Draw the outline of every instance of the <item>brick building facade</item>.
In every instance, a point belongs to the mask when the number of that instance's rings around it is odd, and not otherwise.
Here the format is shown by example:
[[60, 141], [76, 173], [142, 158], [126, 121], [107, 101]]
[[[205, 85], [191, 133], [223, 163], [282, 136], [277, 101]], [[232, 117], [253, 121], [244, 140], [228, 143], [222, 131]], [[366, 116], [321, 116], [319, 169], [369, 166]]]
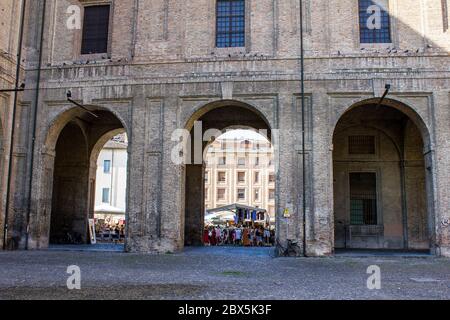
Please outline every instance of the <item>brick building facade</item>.
[[[230, 127], [250, 127], [269, 130], [277, 164], [275, 202], [278, 240], [297, 239], [308, 256], [332, 255], [335, 247], [364, 248], [429, 249], [438, 255], [450, 256], [450, 193], [450, 54], [449, 5], [447, 0], [389, 0], [384, 1], [344, 0], [193, 0], [187, 1], [165, 0], [35, 0], [26, 2], [26, 19], [24, 77], [27, 87], [18, 105], [10, 213], [8, 217], [8, 248], [42, 249], [48, 247], [51, 231], [51, 215], [61, 215], [68, 231], [83, 233], [92, 210], [96, 157], [101, 146], [117, 133], [127, 132], [129, 143], [126, 251], [163, 252], [181, 250], [185, 242], [185, 229], [202, 219], [204, 166], [200, 163], [182, 164], [171, 161], [179, 141], [172, 136], [176, 129], [194, 131], [198, 120], [202, 123], [200, 134], [211, 129], [223, 130]], [[382, 27], [374, 30], [365, 24], [368, 6], [376, 4]], [[303, 24], [304, 62], [304, 96], [302, 93], [301, 20]], [[67, 90], [84, 109], [66, 101]], [[379, 104], [387, 83], [391, 86], [388, 96]], [[76, 18], [78, 10], [84, 19], [78, 29]], [[2, 113], [2, 123], [8, 123], [8, 117]], [[282, 218], [287, 209], [291, 218]], [[1, 1], [11, 4], [19, 1]]]

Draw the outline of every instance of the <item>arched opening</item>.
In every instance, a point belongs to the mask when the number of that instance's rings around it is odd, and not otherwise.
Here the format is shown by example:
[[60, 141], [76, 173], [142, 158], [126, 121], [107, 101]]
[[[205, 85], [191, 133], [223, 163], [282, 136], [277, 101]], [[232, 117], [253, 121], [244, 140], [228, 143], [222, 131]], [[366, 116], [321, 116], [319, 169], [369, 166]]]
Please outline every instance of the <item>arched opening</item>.
[[[104, 110], [96, 110], [88, 112], [77, 109], [71, 109], [60, 117], [52, 126], [47, 141], [47, 147], [50, 151], [54, 148], [54, 159], [49, 157], [49, 161], [53, 160], [53, 169], [51, 163], [47, 164], [52, 173], [51, 190], [51, 209], [49, 235], [49, 244], [96, 244], [95, 215], [97, 167], [99, 157], [108, 143], [114, 137], [126, 131], [122, 123], [112, 112]], [[126, 178], [121, 180], [121, 184], [126, 184]]]
[[106, 244], [123, 245], [126, 237], [126, 206], [128, 151], [128, 137], [123, 129], [118, 129], [110, 132], [100, 139], [91, 156], [91, 164], [92, 172], [96, 172], [95, 176], [94, 198], [94, 219], [96, 238], [96, 243]]
[[89, 192], [89, 166], [88, 147], [86, 137], [79, 124], [75, 121], [71, 121], [63, 129], [56, 145], [56, 154], [54, 168], [53, 185], [52, 208], [50, 234], [50, 241], [52, 244], [69, 243], [87, 243], [88, 217], [89, 204], [87, 200]]
[[[202, 246], [211, 242], [204, 239], [209, 234], [210, 240], [213, 228], [216, 239], [222, 244], [251, 245], [243, 242], [246, 227], [262, 238], [255, 238], [255, 245], [270, 245], [269, 239], [264, 243], [264, 229], [272, 230], [272, 242], [274, 238], [276, 189], [276, 176], [271, 139], [270, 127], [264, 116], [251, 106], [233, 101], [229, 101], [214, 105], [209, 105], [199, 110], [189, 122], [187, 128], [190, 132], [189, 154], [185, 166], [185, 201], [184, 242], [186, 246]], [[239, 238], [234, 243], [223, 241], [226, 233], [229, 238], [232, 230], [235, 236], [238, 229]], [[257, 182], [255, 176], [256, 172], [259, 173]], [[220, 228], [220, 238], [216, 232]], [[267, 183], [262, 184], [265, 178]]]
[[[334, 201], [335, 243], [336, 249], [387, 249], [410, 250], [427, 250], [431, 248], [433, 235], [432, 198], [428, 187], [430, 176], [427, 169], [431, 160], [427, 157], [429, 146], [428, 136], [425, 125], [414, 112], [403, 105], [396, 109], [395, 104], [378, 106], [375, 102], [370, 101], [355, 106], [345, 113], [337, 123], [333, 138]], [[409, 115], [401, 109], [409, 110]]]

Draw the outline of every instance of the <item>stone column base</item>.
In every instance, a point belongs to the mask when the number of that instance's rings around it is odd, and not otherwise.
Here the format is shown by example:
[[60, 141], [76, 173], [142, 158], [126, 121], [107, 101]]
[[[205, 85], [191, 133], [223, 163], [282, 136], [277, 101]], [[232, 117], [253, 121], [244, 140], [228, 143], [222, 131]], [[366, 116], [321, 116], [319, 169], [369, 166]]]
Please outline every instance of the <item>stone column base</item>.
[[179, 242], [169, 239], [154, 239], [150, 237], [135, 237], [127, 239], [125, 246], [125, 251], [132, 253], [139, 253], [162, 254], [166, 254], [178, 252], [182, 250], [184, 246]]
[[437, 248], [436, 247], [435, 252], [436, 256], [447, 257], [445, 258], [450, 258], [450, 246], [441, 246]]
[[311, 257], [326, 257], [331, 256], [334, 254], [334, 250], [329, 245], [322, 243], [312, 242], [308, 242], [306, 246], [307, 250], [306, 251], [306, 256]]

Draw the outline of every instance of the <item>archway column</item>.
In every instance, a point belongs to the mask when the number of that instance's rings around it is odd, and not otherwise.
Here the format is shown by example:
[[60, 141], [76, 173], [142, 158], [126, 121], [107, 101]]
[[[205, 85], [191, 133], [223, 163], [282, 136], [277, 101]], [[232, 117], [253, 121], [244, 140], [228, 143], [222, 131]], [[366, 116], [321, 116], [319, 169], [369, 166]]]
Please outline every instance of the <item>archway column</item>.
[[307, 197], [306, 202], [307, 206], [306, 235], [306, 242], [307, 246], [306, 251], [307, 256], [325, 256], [333, 254], [334, 248], [334, 221], [333, 198], [333, 181], [332, 150], [330, 128], [323, 123], [330, 123], [329, 113], [326, 107], [329, 103], [327, 93], [317, 89], [313, 94], [312, 100], [315, 106], [311, 106], [311, 117], [307, 120], [309, 131], [311, 138], [307, 141], [306, 168], [306, 193]]
[[[437, 196], [434, 207], [435, 213], [435, 223], [431, 225], [432, 229], [434, 226], [436, 236], [430, 240], [434, 243], [435, 254], [450, 258], [450, 196], [448, 192], [450, 185], [449, 178], [450, 180], [450, 146], [442, 146], [436, 146], [435, 157], [434, 155], [435, 171], [435, 181], [434, 186]], [[429, 166], [427, 169], [427, 174], [431, 174]]]
[[299, 249], [297, 255], [302, 255], [304, 251], [303, 248], [303, 226], [301, 181], [302, 177], [302, 155], [300, 150], [295, 147], [297, 131], [283, 128], [277, 131], [273, 130], [273, 135], [272, 137], [276, 162], [277, 180], [276, 186], [277, 190], [276, 195], [277, 199], [276, 204], [276, 237], [282, 246], [286, 246], [287, 240], [296, 241]]
[[425, 150], [426, 170], [427, 175], [431, 177], [433, 183], [427, 184], [427, 189], [434, 191], [431, 193], [427, 190], [429, 195], [434, 193], [434, 198], [428, 197], [428, 201], [433, 204], [429, 209], [434, 211], [434, 220], [429, 222], [432, 229], [436, 235], [431, 239], [436, 254], [441, 256], [450, 257], [450, 195], [450, 152], [449, 127], [450, 111], [448, 107], [450, 103], [450, 98], [447, 91], [435, 92], [433, 97], [435, 104], [435, 140], [430, 149], [431, 150]]
[[[286, 246], [287, 240], [292, 240], [297, 242], [298, 248], [298, 255], [303, 255], [304, 250], [303, 246], [304, 242], [303, 229], [303, 211], [302, 172], [303, 164], [301, 133], [301, 97], [297, 96], [287, 88], [284, 88], [282, 92], [278, 95], [279, 112], [277, 123], [278, 128], [272, 129], [272, 143], [274, 150], [275, 162], [277, 175], [276, 192], [276, 237], [282, 246]], [[293, 96], [295, 102], [293, 106]], [[284, 217], [286, 212], [288, 217]]]
[[185, 230], [185, 237], [184, 241], [186, 245], [195, 246], [202, 245], [202, 241], [204, 222], [204, 214], [205, 210], [204, 201], [204, 164], [194, 164], [192, 165], [186, 165], [186, 196], [185, 203], [186, 201]]
[[54, 162], [55, 160], [55, 150], [47, 150], [44, 146], [42, 149], [36, 152], [37, 154], [34, 165], [35, 166], [32, 189], [36, 192], [32, 192], [32, 195], [30, 211], [30, 218], [28, 242], [28, 250], [41, 249], [48, 248], [50, 240], [50, 225], [52, 202]]
[[165, 123], [162, 123], [162, 117], [163, 99], [147, 99], [137, 90], [133, 103], [132, 133], [129, 138], [128, 172], [127, 177], [128, 181], [127, 198], [127, 228], [126, 251], [131, 252], [164, 252], [161, 248], [164, 244], [162, 239], [161, 220], [164, 213], [162, 203], [163, 182], [164, 170], [170, 172], [167, 166], [163, 166], [164, 152], [164, 144], [170, 142], [170, 134], [168, 140], [164, 140], [162, 134]]
[[173, 158], [173, 153], [180, 141], [172, 141], [172, 134], [183, 126], [172, 119], [178, 119], [178, 98], [175, 96], [169, 96], [164, 101], [163, 140], [163, 146], [161, 162], [161, 166], [162, 170], [160, 175], [162, 184], [161, 191], [161, 207], [160, 230], [161, 240], [159, 252], [171, 252], [183, 250], [184, 244], [184, 239], [185, 191], [185, 165], [176, 163]]

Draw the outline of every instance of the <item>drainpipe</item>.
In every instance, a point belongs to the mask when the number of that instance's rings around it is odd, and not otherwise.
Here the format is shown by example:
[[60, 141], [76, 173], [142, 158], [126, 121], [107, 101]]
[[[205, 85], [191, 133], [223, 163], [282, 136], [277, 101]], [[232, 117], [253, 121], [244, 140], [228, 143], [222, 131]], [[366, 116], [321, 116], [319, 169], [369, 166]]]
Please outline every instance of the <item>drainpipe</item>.
[[306, 244], [306, 180], [306, 146], [305, 139], [306, 135], [305, 106], [305, 91], [304, 82], [305, 78], [304, 69], [304, 42], [303, 9], [303, 0], [300, 0], [300, 56], [301, 78], [301, 103], [302, 125], [302, 194], [302, 209], [303, 223], [302, 227], [303, 231], [303, 255], [307, 257]]
[[28, 250], [29, 232], [29, 228], [31, 212], [31, 197], [32, 191], [34, 155], [35, 143], [36, 137], [37, 117], [37, 113], [39, 101], [40, 90], [41, 70], [42, 66], [43, 46], [45, 26], [46, 6], [48, 0], [43, 0], [41, 22], [39, 53], [37, 75], [37, 81], [35, 93], [35, 99], [33, 111], [33, 116], [32, 135], [31, 145], [30, 168], [30, 172], [28, 190], [27, 217], [27, 225], [26, 236], [25, 249]]
[[26, 0], [22, 0], [22, 4], [20, 22], [19, 41], [18, 45], [17, 54], [15, 82], [14, 100], [13, 104], [12, 117], [12, 126], [11, 131], [9, 151], [8, 168], [8, 172], [6, 190], [5, 217], [4, 221], [3, 244], [3, 250], [6, 250], [7, 246], [8, 226], [9, 215], [10, 197], [10, 187], [12, 175], [12, 164], [14, 144], [15, 127], [16, 117], [16, 112], [18, 100], [18, 92], [23, 90], [16, 90], [19, 88], [20, 72], [22, 56], [22, 50], [24, 29], [24, 25], [26, 5]]

